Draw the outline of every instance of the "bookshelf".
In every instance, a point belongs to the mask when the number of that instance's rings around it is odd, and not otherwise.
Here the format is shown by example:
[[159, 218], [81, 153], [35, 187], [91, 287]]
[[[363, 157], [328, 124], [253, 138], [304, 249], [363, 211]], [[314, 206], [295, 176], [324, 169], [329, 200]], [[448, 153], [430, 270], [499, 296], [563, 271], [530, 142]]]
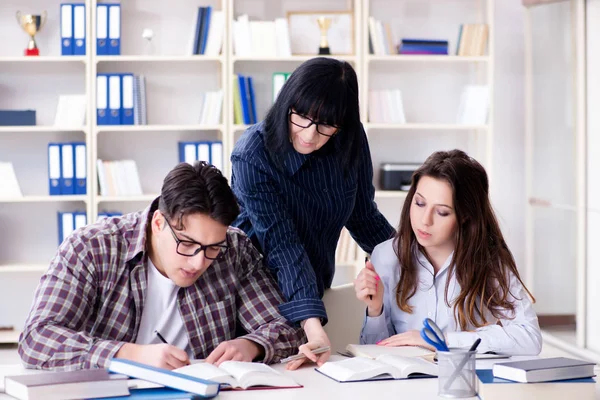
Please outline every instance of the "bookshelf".
[[[421, 4], [421, 0], [291, 0], [284, 2], [264, 0], [182, 0], [166, 4], [160, 0], [130, 0], [122, 2], [121, 56], [96, 56], [96, 5], [105, 1], [86, 0], [86, 56], [60, 56], [59, 19], [59, 2], [27, 1], [28, 12], [48, 10], [49, 21], [36, 37], [42, 56], [28, 58], [21, 56], [28, 39], [14, 21], [14, 11], [24, 7], [19, 0], [7, 0], [0, 3], [0, 35], [16, 39], [0, 44], [0, 87], [9, 91], [0, 90], [0, 108], [31, 108], [37, 110], [38, 126], [0, 127], [0, 160], [13, 162], [24, 197], [0, 200], [0, 227], [11, 232], [10, 238], [0, 243], [0, 325], [21, 326], [26, 316], [37, 281], [57, 249], [57, 212], [84, 210], [90, 223], [102, 211], [132, 212], [142, 209], [158, 195], [165, 175], [178, 161], [177, 141], [222, 140], [224, 155], [224, 173], [230, 177], [229, 153], [248, 125], [233, 123], [233, 74], [252, 75], [256, 94], [257, 116], [260, 121], [272, 103], [272, 73], [291, 72], [312, 55], [294, 55], [286, 57], [250, 57], [234, 55], [232, 21], [241, 14], [248, 14], [251, 20], [272, 20], [286, 16], [289, 11], [353, 11], [353, 54], [331, 56], [353, 64], [359, 79], [362, 120], [369, 137], [375, 172], [376, 201], [392, 225], [396, 227], [406, 192], [380, 190], [378, 184], [380, 162], [421, 162], [436, 149], [463, 148], [489, 164], [491, 151], [493, 105], [486, 125], [466, 125], [453, 123], [461, 85], [478, 82], [488, 83], [491, 92], [493, 79], [493, 0], [463, 0], [451, 3], [457, 9], [448, 11], [445, 0], [431, 0], [441, 7], [429, 7], [416, 19], [407, 11]], [[488, 22], [491, 33], [487, 55], [478, 57], [397, 55], [377, 56], [368, 53], [368, 16], [389, 20], [396, 41], [405, 36], [441, 37], [451, 41], [450, 51], [454, 49], [459, 24], [469, 21]], [[145, 75], [147, 88], [148, 125], [122, 126], [96, 126], [96, 74], [101, 73], [128, 73]], [[83, 196], [48, 196], [47, 161], [47, 142], [85, 141], [87, 147], [87, 194]], [[141, 196], [99, 196], [96, 159], [108, 160], [131, 159], [136, 160], [143, 192]], [[191, 55], [188, 48], [198, 6], [210, 6], [225, 13], [226, 26], [221, 54], [217, 56]], [[397, 87], [402, 90], [408, 124], [369, 123], [368, 118], [368, 90], [386, 87]], [[88, 123], [75, 129], [52, 126], [59, 94], [86, 94]], [[198, 93], [223, 89], [223, 104], [220, 124], [200, 125]], [[363, 254], [356, 251], [356, 260], [343, 259], [339, 267], [358, 268], [362, 266]], [[144, 27], [154, 31], [151, 47], [141, 36]], [[7, 299], [18, 299], [19, 307], [7, 307]], [[422, 80], [427, 80], [426, 90], [421, 90]]]

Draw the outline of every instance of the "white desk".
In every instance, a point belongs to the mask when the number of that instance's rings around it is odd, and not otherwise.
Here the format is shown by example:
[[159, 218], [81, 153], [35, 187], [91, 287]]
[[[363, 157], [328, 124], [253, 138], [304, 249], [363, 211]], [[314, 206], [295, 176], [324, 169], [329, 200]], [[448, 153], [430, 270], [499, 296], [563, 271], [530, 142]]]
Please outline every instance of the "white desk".
[[[220, 399], [262, 399], [268, 400], [273, 399], [307, 400], [328, 399], [338, 400], [345, 399], [366, 399], [381, 400], [416, 399], [420, 400], [441, 399], [437, 396], [438, 384], [437, 379], [421, 379], [367, 382], [359, 383], [338, 383], [313, 370], [315, 365], [304, 367], [296, 371], [285, 371], [284, 365], [274, 365], [276, 369], [282, 371], [304, 386], [303, 388], [287, 389], [244, 391], [222, 391], [218, 397]], [[8, 374], [35, 373], [37, 371], [25, 370], [19, 365], [0, 365], [0, 376], [2, 377]], [[495, 360], [478, 361], [477, 368], [491, 368]], [[0, 387], [0, 400], [10, 400], [14, 398], [3, 394], [3, 378]], [[600, 383], [597, 383], [596, 398], [600, 400]], [[332, 356], [332, 360], [344, 359], [340, 356]], [[514, 360], [527, 358], [525, 357], [513, 357]], [[476, 396], [466, 400], [477, 400]], [[0, 353], [0, 363], [2, 358]]]

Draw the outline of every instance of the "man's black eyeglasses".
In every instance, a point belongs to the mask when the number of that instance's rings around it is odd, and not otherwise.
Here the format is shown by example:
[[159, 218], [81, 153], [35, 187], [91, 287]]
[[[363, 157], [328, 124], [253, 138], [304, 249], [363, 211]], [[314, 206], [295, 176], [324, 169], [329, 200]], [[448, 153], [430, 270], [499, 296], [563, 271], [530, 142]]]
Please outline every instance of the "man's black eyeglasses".
[[339, 131], [340, 127], [320, 123], [306, 116], [300, 114], [290, 109], [289, 112], [289, 118], [291, 123], [299, 127], [303, 128], [307, 128], [314, 124], [316, 125], [316, 129], [318, 133], [324, 136], [328, 137], [332, 137], [336, 135]]
[[169, 227], [173, 237], [177, 244], [176, 252], [180, 255], [188, 257], [192, 257], [203, 251], [204, 251], [206, 259], [215, 260], [220, 258], [228, 251], [229, 247], [228, 245], [221, 243], [207, 245], [203, 245], [194, 241], [182, 240], [177, 237], [173, 228], [165, 217], [165, 221]]

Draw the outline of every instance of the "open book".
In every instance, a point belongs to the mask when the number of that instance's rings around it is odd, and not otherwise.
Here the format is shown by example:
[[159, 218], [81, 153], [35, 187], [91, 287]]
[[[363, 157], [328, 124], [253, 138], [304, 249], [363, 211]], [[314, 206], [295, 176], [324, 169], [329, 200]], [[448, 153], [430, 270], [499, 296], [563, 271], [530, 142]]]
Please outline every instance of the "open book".
[[225, 361], [218, 366], [211, 364], [202, 362], [176, 369], [175, 372], [223, 384], [222, 389], [235, 388], [245, 389], [252, 388], [259, 388], [272, 387], [285, 388], [302, 387], [298, 383], [291, 378], [262, 363], [257, 363], [237, 361]]
[[403, 357], [429, 357], [433, 359], [434, 352], [424, 348], [415, 346], [403, 346], [393, 347], [389, 346], [367, 345], [349, 344], [346, 348], [347, 352], [354, 356], [375, 359], [382, 355], [391, 355]]
[[419, 357], [403, 357], [391, 355], [380, 355], [375, 359], [371, 359], [359, 357], [350, 358], [339, 361], [327, 362], [315, 370], [339, 382], [352, 382], [370, 380], [393, 379], [403, 379], [421, 377], [436, 377], [438, 373], [438, 368], [436, 364]]
[[[425, 348], [414, 346], [402, 346], [394, 347], [388, 346], [368, 345], [348, 344], [345, 350], [350, 354], [356, 357], [361, 357], [375, 359], [379, 356], [384, 354], [405, 357], [420, 357], [430, 361], [436, 361], [435, 353]], [[509, 355], [490, 353], [476, 353], [476, 359], [495, 359], [510, 358]]]

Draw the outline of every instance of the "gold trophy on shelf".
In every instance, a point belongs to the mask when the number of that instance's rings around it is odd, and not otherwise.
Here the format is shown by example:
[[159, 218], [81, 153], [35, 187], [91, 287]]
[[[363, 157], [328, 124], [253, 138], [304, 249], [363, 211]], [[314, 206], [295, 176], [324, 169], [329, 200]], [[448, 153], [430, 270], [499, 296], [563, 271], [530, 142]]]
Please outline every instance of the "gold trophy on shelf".
[[319, 26], [321, 34], [319, 49], [318, 55], [330, 55], [331, 53], [329, 46], [328, 37], [328, 31], [331, 25], [332, 19], [327, 17], [322, 16], [317, 18], [317, 22]]
[[16, 16], [18, 23], [21, 27], [30, 37], [28, 45], [24, 52], [25, 56], [39, 56], [39, 50], [37, 47], [35, 40], [35, 34], [37, 34], [45, 23], [47, 19], [47, 13], [45, 10], [42, 15], [26, 14], [22, 14], [21, 11], [17, 11]]

